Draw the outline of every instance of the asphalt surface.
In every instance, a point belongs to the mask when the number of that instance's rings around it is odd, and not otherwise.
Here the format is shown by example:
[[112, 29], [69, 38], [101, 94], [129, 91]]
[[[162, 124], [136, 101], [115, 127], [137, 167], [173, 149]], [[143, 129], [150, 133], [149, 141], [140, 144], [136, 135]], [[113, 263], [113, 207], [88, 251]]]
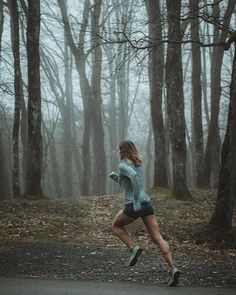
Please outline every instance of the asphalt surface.
[[122, 295], [126, 294], [139, 295], [179, 295], [197, 295], [201, 294], [208, 295], [236, 295], [236, 288], [224, 288], [202, 287], [168, 287], [164, 285], [151, 285], [130, 283], [110, 282], [79, 281], [69, 280], [45, 280], [33, 278], [0, 278], [0, 295], [76, 295]]

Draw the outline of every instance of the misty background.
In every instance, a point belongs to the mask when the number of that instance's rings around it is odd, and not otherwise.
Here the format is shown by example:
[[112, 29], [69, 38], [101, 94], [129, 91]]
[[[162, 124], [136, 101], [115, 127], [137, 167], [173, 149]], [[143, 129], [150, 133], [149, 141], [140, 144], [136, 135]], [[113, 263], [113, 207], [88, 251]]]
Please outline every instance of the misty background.
[[[39, 49], [40, 55], [40, 68], [42, 157], [42, 162], [37, 164], [41, 166], [42, 172], [41, 184], [43, 193], [52, 198], [69, 198], [84, 195], [113, 194], [119, 192], [119, 187], [110, 180], [108, 176], [111, 171], [117, 171], [119, 141], [129, 139], [135, 142], [144, 162], [144, 174], [146, 187], [159, 186], [173, 188], [173, 171], [171, 139], [174, 124], [170, 124], [171, 116], [180, 109], [168, 99], [168, 73], [177, 76], [181, 69], [168, 67], [167, 54], [169, 43], [170, 37], [168, 27], [171, 16], [167, 10], [166, 1], [116, 0], [105, 1], [55, 0], [41, 0]], [[205, 45], [227, 40], [227, 33], [202, 18], [208, 16], [221, 24], [226, 24], [229, 29], [236, 26], [234, 1], [205, 1], [181, 1], [181, 37], [182, 85], [176, 83], [172, 88], [174, 95], [182, 88], [180, 95], [185, 114], [180, 119], [185, 130], [184, 140], [186, 145], [186, 184], [188, 188], [205, 187], [217, 189], [220, 166], [221, 149], [226, 130], [228, 113], [230, 86], [234, 49], [218, 51], [219, 46], [199, 46], [200, 42]], [[28, 3], [24, 0], [18, 1], [1, 1], [0, 92], [1, 198], [11, 198], [26, 191], [27, 185], [27, 123], [28, 87], [27, 26]], [[20, 111], [18, 144], [19, 178], [18, 189], [14, 191], [14, 167], [13, 138], [15, 99], [14, 76], [14, 61], [12, 17], [9, 7], [10, 2], [14, 3], [18, 13], [19, 45], [22, 92]], [[199, 112], [195, 110], [194, 91], [198, 91], [198, 101], [201, 106], [200, 112], [202, 147], [201, 162], [203, 179], [209, 176], [209, 182], [197, 182], [199, 159], [196, 155], [195, 142], [196, 127], [194, 123], [194, 113]], [[158, 132], [163, 132], [165, 141], [163, 161], [166, 167], [167, 182], [160, 183], [158, 175], [163, 170], [160, 166], [160, 153]], [[210, 152], [211, 156], [210, 166], [208, 171], [207, 145], [213, 113], [217, 116]], [[160, 111], [164, 130], [158, 131], [158, 126], [153, 130], [154, 121], [159, 122]], [[159, 103], [151, 112], [151, 102], [157, 95]], [[160, 69], [164, 70], [158, 82], [153, 78]], [[193, 72], [197, 62], [200, 67], [200, 76]], [[158, 45], [154, 42], [154, 38], [167, 41]], [[213, 74], [220, 71], [220, 81]], [[155, 83], [160, 86], [153, 94]], [[195, 80], [198, 90], [193, 90]], [[168, 104], [174, 108], [168, 111]], [[215, 100], [216, 94], [221, 99]], [[216, 115], [217, 104], [219, 111]], [[156, 11], [153, 7], [155, 1]]]

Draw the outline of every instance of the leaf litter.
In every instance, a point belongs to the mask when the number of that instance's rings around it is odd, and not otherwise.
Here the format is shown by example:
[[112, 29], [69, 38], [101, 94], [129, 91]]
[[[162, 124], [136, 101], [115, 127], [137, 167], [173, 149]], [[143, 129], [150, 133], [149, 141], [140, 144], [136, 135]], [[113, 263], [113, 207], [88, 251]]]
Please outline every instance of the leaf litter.
[[[26, 200], [12, 201], [3, 201], [0, 206], [0, 275], [48, 278], [95, 280], [108, 281], [130, 281], [134, 282], [158, 284], [166, 283], [168, 276], [164, 259], [157, 247], [150, 241], [142, 221], [138, 220], [127, 227], [132, 238], [143, 247], [144, 251], [135, 267], [128, 268], [128, 252], [120, 241], [112, 235], [112, 220], [122, 207], [122, 196], [118, 194], [113, 196], [106, 195], [102, 196], [81, 197], [73, 200], [56, 200], [30, 201]], [[230, 233], [210, 233], [208, 226], [208, 222], [214, 209], [216, 193], [210, 190], [192, 190], [193, 201], [189, 202], [176, 200], [167, 190], [153, 190], [149, 192], [163, 237], [167, 240], [171, 247], [176, 265], [182, 270], [180, 285], [196, 285], [221, 287], [230, 286], [236, 286], [236, 257], [235, 218], [233, 223], [234, 227]]]

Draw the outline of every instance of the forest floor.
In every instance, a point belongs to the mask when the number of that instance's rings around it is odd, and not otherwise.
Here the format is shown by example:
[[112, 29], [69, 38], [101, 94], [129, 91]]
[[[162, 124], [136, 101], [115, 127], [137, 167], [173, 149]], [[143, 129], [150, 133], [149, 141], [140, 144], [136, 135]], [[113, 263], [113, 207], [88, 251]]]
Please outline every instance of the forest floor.
[[[57, 279], [65, 279], [107, 281], [125, 281], [156, 284], [165, 284], [168, 279], [165, 262], [159, 250], [149, 239], [140, 219], [127, 227], [133, 239], [143, 247], [144, 251], [136, 265], [131, 268], [127, 265], [128, 257], [128, 252], [120, 241], [112, 235], [111, 226], [113, 218], [122, 207], [122, 198], [120, 194], [113, 196], [78, 197], [78, 199], [33, 201], [22, 199], [11, 201], [1, 201], [0, 206], [0, 276], [11, 277], [31, 277]], [[169, 243], [173, 252], [175, 263], [181, 270], [181, 276], [180, 285], [191, 286], [236, 287], [236, 224], [234, 219], [234, 230], [226, 235], [215, 233], [208, 229], [207, 225], [213, 211], [216, 197], [215, 192], [207, 190], [195, 190], [191, 191], [193, 198], [192, 202], [180, 201], [172, 197], [169, 191], [158, 189], [149, 192], [163, 236]]]

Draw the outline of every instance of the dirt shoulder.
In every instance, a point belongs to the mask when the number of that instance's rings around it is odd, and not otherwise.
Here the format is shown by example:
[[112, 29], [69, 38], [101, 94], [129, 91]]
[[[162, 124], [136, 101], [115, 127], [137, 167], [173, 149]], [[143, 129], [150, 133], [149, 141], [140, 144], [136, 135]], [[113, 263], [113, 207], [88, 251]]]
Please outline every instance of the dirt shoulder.
[[[122, 196], [81, 197], [77, 200], [59, 201], [29, 201], [23, 200], [12, 202], [8, 201], [0, 204], [0, 276], [15, 276], [49, 278], [79, 279], [105, 281], [128, 281], [144, 283], [162, 284], [166, 283], [168, 276], [163, 258], [157, 247], [150, 242], [142, 222], [138, 220], [128, 227], [132, 237], [143, 247], [144, 251], [135, 267], [131, 268], [127, 266], [128, 253], [120, 241], [112, 236], [111, 229], [112, 220], [117, 212], [122, 206]], [[228, 286], [236, 286], [236, 257], [235, 232], [233, 231], [223, 238], [207, 231], [207, 223], [212, 213], [215, 198], [214, 191], [193, 191], [194, 202], [184, 202], [176, 200], [166, 191], [150, 191], [153, 204], [162, 233], [171, 246], [176, 264], [182, 270], [181, 285]]]

